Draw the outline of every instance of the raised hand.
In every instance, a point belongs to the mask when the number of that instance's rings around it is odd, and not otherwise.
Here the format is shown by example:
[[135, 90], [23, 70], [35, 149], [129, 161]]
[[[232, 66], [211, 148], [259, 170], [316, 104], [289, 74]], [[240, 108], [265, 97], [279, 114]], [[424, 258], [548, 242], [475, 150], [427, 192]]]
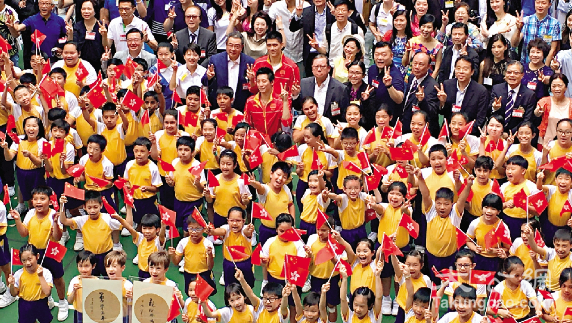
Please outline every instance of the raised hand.
[[296, 10], [295, 8], [296, 12], [296, 15], [299, 17], [301, 17], [303, 13], [303, 1], [297, 1]]
[[171, 43], [174, 49], [177, 49], [178, 47], [178, 42], [175, 32], [174, 34], [173, 32], [172, 37]]
[[368, 100], [371, 94], [371, 93], [375, 88], [372, 86], [370, 86], [369, 83], [366, 89], [361, 95], [363, 101], [364, 101]]
[[291, 88], [291, 91], [290, 91], [293, 97], [295, 97], [299, 95], [301, 90], [300, 83], [299, 81], [294, 81], [294, 82]]
[[106, 46], [105, 51], [102, 55], [101, 59], [102, 61], [106, 61], [110, 59], [111, 57], [111, 50], [108, 46], [107, 48]]
[[556, 71], [560, 69], [560, 64], [556, 58], [557, 57], [553, 57], [553, 58], [550, 64], [551, 70], [552, 68], [555, 72]]
[[254, 81], [254, 77], [253, 64], [247, 64], [246, 77], [250, 80], [248, 81], [252, 82]]
[[495, 98], [493, 103], [492, 106], [494, 110], [499, 110], [502, 106], [501, 99], [502, 101], [502, 96]]
[[417, 92], [415, 94], [418, 101], [419, 102], [423, 101], [424, 99], [424, 86], [419, 86]]
[[173, 19], [177, 16], [175, 12], [175, 8], [174, 7], [170, 7], [169, 9], [168, 16], [167, 18], [169, 19]]
[[390, 68], [391, 67], [388, 66], [384, 67], [384, 76], [382, 80], [382, 81], [386, 87], [388, 87], [392, 85], [392, 77], [390, 73]]
[[442, 15], [442, 26], [447, 26], [449, 22], [449, 11], [448, 9], [445, 13], [442, 9], [441, 11]]
[[214, 66], [213, 64], [209, 64], [208, 68], [206, 73], [207, 75], [208, 80], [211, 80], [215, 75], [215, 71]]
[[436, 91], [437, 89], [437, 96], [441, 104], [446, 104], [445, 103], [447, 99], [447, 95], [444, 90], [443, 83], [441, 83], [440, 86], [440, 88], [436, 86], [435, 87]]
[[537, 78], [540, 82], [545, 83], [545, 80], [546, 76], [544, 74], [542, 69], [539, 69], [537, 72]]
[[523, 12], [522, 10], [519, 14], [518, 10], [516, 13], [516, 25], [519, 30], [522, 30], [523, 26]]
[[314, 32], [313, 37], [310, 37], [308, 34], [306, 35], [309, 39], [309, 44], [312, 48], [316, 49], [319, 48], [319, 43], [316, 37], [316, 35]]
[[282, 101], [286, 102], [287, 101], [289, 96], [289, 92], [286, 90], [285, 85], [286, 84], [281, 84], [281, 91], [280, 96], [282, 100]]
[[466, 44], [461, 48], [460, 53], [461, 56], [465, 56], [469, 55], [467, 53], [467, 44]]

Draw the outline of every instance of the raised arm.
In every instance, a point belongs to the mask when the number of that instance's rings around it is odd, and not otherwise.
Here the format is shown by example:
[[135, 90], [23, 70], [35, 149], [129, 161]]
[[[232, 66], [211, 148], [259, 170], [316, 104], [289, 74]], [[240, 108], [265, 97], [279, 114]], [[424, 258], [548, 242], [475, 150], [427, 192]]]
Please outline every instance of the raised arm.
[[471, 191], [472, 186], [474, 181], [474, 177], [475, 176], [471, 175], [467, 178], [467, 184], [459, 196], [456, 206], [458, 214], [462, 215], [464, 210], [466, 201]]

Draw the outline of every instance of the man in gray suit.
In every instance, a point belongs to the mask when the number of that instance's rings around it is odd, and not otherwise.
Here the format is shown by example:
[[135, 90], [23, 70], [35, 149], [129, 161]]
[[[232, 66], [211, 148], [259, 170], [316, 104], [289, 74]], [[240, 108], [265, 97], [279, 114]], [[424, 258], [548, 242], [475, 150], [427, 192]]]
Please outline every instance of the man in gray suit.
[[328, 62], [328, 58], [323, 54], [319, 54], [312, 60], [312, 71], [314, 76], [308, 77], [301, 80], [300, 90], [299, 94], [292, 91], [293, 99], [293, 108], [301, 111], [304, 98], [308, 96], [313, 96], [318, 103], [318, 113], [330, 119], [333, 123], [345, 120], [345, 111], [349, 103], [349, 98], [346, 93], [345, 86], [340, 82], [329, 75], [330, 70], [330, 66]]
[[217, 54], [216, 34], [206, 28], [200, 27], [201, 19], [201, 11], [199, 7], [192, 5], [185, 12], [185, 18], [188, 28], [175, 32], [174, 44], [177, 61], [184, 65], [185, 63], [182, 50], [188, 43], [195, 43], [199, 45], [201, 49], [201, 53], [199, 63], [200, 64], [206, 59], [213, 55]]
[[[120, 51], [116, 52], [113, 57], [121, 60], [125, 65], [125, 63], [129, 57], [133, 59], [138, 57], [144, 59], [147, 63], [149, 67], [154, 66], [157, 62], [157, 57], [152, 53], [143, 50], [143, 35], [141, 31], [135, 28], [132, 28], [127, 32], [126, 37], [128, 45], [128, 50]], [[105, 72], [107, 65], [108, 53], [104, 53], [102, 59], [102, 68]]]

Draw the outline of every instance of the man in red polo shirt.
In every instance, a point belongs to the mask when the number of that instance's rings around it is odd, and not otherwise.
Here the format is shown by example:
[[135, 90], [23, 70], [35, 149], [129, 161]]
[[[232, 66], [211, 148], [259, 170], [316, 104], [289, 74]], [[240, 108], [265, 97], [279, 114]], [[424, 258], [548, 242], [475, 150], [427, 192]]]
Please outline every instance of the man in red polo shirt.
[[275, 79], [274, 72], [268, 67], [260, 67], [256, 73], [256, 85], [259, 92], [248, 99], [245, 106], [244, 115], [244, 121], [246, 122], [262, 133], [270, 136], [280, 130], [281, 126], [290, 127], [292, 120], [292, 116], [290, 112], [290, 105], [288, 102], [289, 93], [284, 86], [281, 86], [280, 96], [274, 94]]

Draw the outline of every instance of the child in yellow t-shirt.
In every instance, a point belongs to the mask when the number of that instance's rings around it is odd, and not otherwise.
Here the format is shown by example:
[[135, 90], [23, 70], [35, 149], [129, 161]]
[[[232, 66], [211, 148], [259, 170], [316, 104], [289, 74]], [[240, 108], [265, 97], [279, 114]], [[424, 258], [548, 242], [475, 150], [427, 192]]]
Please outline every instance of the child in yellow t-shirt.
[[348, 323], [357, 321], [367, 323], [378, 323], [382, 322], [381, 307], [382, 303], [383, 287], [380, 276], [384, 264], [383, 260], [378, 260], [375, 266], [374, 272], [375, 280], [375, 292], [368, 287], [362, 286], [353, 291], [349, 298], [347, 296], [347, 281], [348, 277], [346, 267], [342, 265], [339, 272], [342, 278], [340, 292], [341, 306], [340, 306], [342, 321]]
[[535, 232], [531, 227], [527, 225], [526, 232], [527, 239], [531, 250], [537, 253], [544, 260], [548, 262], [546, 284], [546, 290], [551, 291], [551, 292], [560, 290], [560, 285], [558, 280], [563, 270], [568, 267], [572, 267], [572, 256], [570, 252], [572, 241], [572, 234], [570, 229], [560, 229], [556, 231], [553, 240], [554, 248], [545, 247], [543, 248], [538, 247], [534, 239]]
[[144, 93], [143, 98], [145, 103], [140, 111], [139, 119], [141, 119], [146, 110], [148, 112], [149, 120], [149, 124], [141, 124], [139, 136], [148, 137], [150, 133], [155, 133], [163, 128], [163, 117], [165, 110], [165, 100], [163, 95], [161, 91], [161, 87], [159, 81], [155, 85], [154, 90], [151, 90]]
[[308, 173], [306, 188], [303, 194], [299, 199], [303, 208], [299, 208], [300, 212], [300, 221], [299, 228], [306, 231], [306, 234], [302, 235], [302, 238], [305, 242], [309, 236], [316, 233], [317, 230], [316, 225], [318, 210], [325, 213], [329, 203], [329, 199], [321, 194], [325, 187], [324, 171], [312, 170]]
[[287, 292], [288, 287], [283, 287], [283, 285], [279, 283], [271, 283], [269, 282], [263, 285], [261, 293], [262, 299], [258, 298], [253, 291], [251, 287], [245, 280], [239, 268], [236, 272], [235, 277], [239, 282], [246, 295], [250, 301], [253, 307], [257, 323], [290, 323], [289, 316], [288, 296], [289, 292]]
[[94, 254], [87, 250], [83, 250], [77, 255], [76, 259], [77, 267], [79, 274], [72, 279], [69, 284], [67, 296], [68, 302], [73, 304], [74, 310], [74, 322], [83, 322], [82, 280], [85, 279], [99, 279], [96, 277], [92, 276], [92, 272], [96, 265], [96, 259]]
[[544, 297], [542, 302], [542, 306], [546, 313], [542, 317], [545, 321], [549, 322], [569, 320], [572, 318], [571, 314], [564, 315], [567, 309], [572, 307], [572, 294], [564, 292], [562, 291], [572, 289], [572, 268], [565, 268], [560, 275], [559, 281], [560, 287], [560, 291], [553, 292], [551, 295], [552, 299]]
[[[481, 132], [479, 151], [480, 156], [486, 155], [491, 157], [496, 162], [502, 154], [503, 148], [509, 144], [502, 138], [504, 127], [504, 117], [498, 114], [493, 114], [486, 125], [486, 132]], [[494, 169], [491, 173], [491, 178], [496, 179], [504, 178], [504, 175], [500, 173], [498, 169]]]
[[431, 288], [427, 287], [421, 287], [414, 291], [414, 286], [412, 280], [411, 275], [405, 277], [405, 283], [407, 291], [406, 308], [407, 311], [404, 318], [404, 323], [426, 323], [427, 318], [431, 317], [430, 305], [431, 299]]
[[123, 271], [125, 270], [125, 266], [127, 259], [127, 255], [125, 251], [121, 250], [113, 250], [104, 257], [105, 268], [107, 275], [110, 280], [121, 280], [123, 285], [122, 291], [123, 301], [122, 299], [124, 317], [123, 318], [124, 322], [128, 322], [128, 313], [131, 313], [130, 307], [132, 306], [133, 290], [133, 286], [132, 282], [122, 276]]
[[233, 133], [235, 129], [233, 129], [234, 120], [237, 118], [240, 120], [243, 120], [243, 113], [236, 109], [232, 107], [233, 101], [234, 92], [232, 88], [228, 86], [224, 86], [217, 89], [216, 95], [216, 99], [219, 109], [213, 110], [211, 113], [211, 117], [217, 121], [218, 126], [225, 130], [227, 133], [223, 139], [228, 142], [233, 140]]
[[419, 288], [431, 286], [431, 281], [429, 277], [421, 273], [421, 271], [424, 265], [424, 259], [423, 254], [416, 250], [411, 250], [405, 257], [404, 263], [400, 262], [395, 255], [391, 255], [391, 262], [395, 272], [395, 281], [399, 283], [400, 287], [395, 298], [394, 305], [396, 302], [399, 307], [396, 319], [397, 322], [402, 322], [410, 308], [407, 307], [407, 300], [410, 290], [401, 286], [406, 282], [408, 275], [413, 287], [413, 293], [415, 293]]
[[[544, 164], [558, 158], [562, 158], [572, 153], [572, 137], [568, 134], [572, 129], [572, 121], [568, 118], [561, 119], [557, 122], [556, 131], [556, 140], [543, 143], [542, 160], [541, 164]], [[555, 172], [545, 170], [545, 183], [549, 185], [554, 185], [555, 179]]]
[[196, 139], [196, 153], [197, 157], [200, 162], [206, 162], [205, 169], [210, 170], [215, 170], [219, 168], [219, 164], [218, 164], [222, 146], [218, 144], [224, 138], [217, 138], [217, 134], [218, 124], [215, 119], [206, 119], [201, 121], [202, 135]]
[[543, 185], [545, 177], [544, 172], [538, 173], [536, 182], [538, 190], [542, 190], [548, 200], [547, 217], [540, 217], [542, 228], [542, 232], [546, 238], [546, 242], [549, 247], [553, 247], [552, 242], [553, 235], [558, 229], [567, 228], [571, 217], [572, 213], [564, 211], [563, 208], [567, 201], [572, 201], [572, 173], [568, 170], [564, 168], [560, 168], [556, 171], [555, 178], [555, 185]]
[[[187, 295], [189, 295], [183, 306], [183, 311], [182, 318], [183, 322], [188, 323], [206, 323], [199, 319], [201, 308], [207, 319], [207, 323], [213, 323], [218, 322], [210, 317], [215, 316], [218, 311], [215, 306], [213, 302], [209, 300], [199, 303], [199, 299], [196, 295], [196, 286], [197, 276], [193, 276], [189, 284], [187, 291]], [[243, 321], [237, 322], [250, 322], [247, 320]], [[225, 287], [225, 294], [228, 287]], [[248, 310], [243, 312], [247, 314]], [[247, 304], [243, 306], [246, 308]], [[209, 316], [210, 313], [213, 316]]]
[[26, 244], [20, 248], [20, 258], [21, 262], [29, 265], [25, 266], [9, 276], [7, 280], [9, 288], [9, 292], [12, 297], [19, 296], [18, 313], [19, 321], [24, 322], [35, 322], [36, 320], [42, 323], [47, 323], [51, 322], [53, 317], [48, 304], [48, 296], [50, 295], [53, 284], [51, 272], [38, 264], [39, 254], [36, 248], [30, 244]]
[[[88, 190], [99, 191], [101, 194], [113, 208], [117, 210], [117, 206], [113, 198], [114, 190], [111, 181], [114, 177], [114, 165], [104, 154], [107, 148], [107, 141], [105, 137], [99, 134], [95, 134], [90, 136], [87, 142], [87, 154], [81, 157], [79, 161], [79, 165], [84, 166], [84, 171], [82, 175], [74, 178], [74, 184], [85, 182], [84, 188]], [[68, 199], [68, 205], [70, 209], [77, 206], [76, 204], [83, 204], [81, 201], [73, 199]], [[99, 186], [92, 178], [104, 179], [111, 182], [105, 186]]]
[[330, 283], [325, 283], [329, 285], [321, 290], [321, 294], [312, 291], [307, 294], [302, 302], [296, 288], [291, 288], [291, 295], [293, 296], [296, 310], [295, 315], [296, 322], [305, 323], [316, 323], [327, 322], [328, 318], [328, 313], [326, 303], [326, 296]]
[[473, 195], [471, 201], [467, 201], [468, 206], [466, 209], [461, 222], [460, 227], [465, 233], [471, 222], [482, 215], [482, 202], [485, 196], [492, 191], [493, 182], [490, 178], [490, 174], [494, 166], [494, 162], [490, 156], [480, 156], [476, 158], [474, 165], [475, 180], [471, 188], [471, 191]]
[[51, 127], [52, 140], [50, 142], [51, 148], [53, 151], [58, 143], [63, 144], [64, 148], [62, 152], [57, 153], [50, 156], [43, 154], [41, 156], [44, 161], [45, 169], [50, 175], [46, 180], [46, 184], [53, 189], [59, 199], [62, 193], [63, 195], [65, 183], [73, 184], [73, 177], [67, 173], [67, 169], [74, 164], [75, 154], [75, 149], [72, 144], [64, 141], [65, 137], [70, 133], [70, 124], [62, 119], [59, 119], [52, 122]]
[[[119, 105], [125, 116], [129, 122], [128, 125], [124, 126], [125, 132], [124, 138], [123, 138], [126, 151], [126, 160], [133, 160], [134, 156], [134, 143], [140, 135], [141, 131], [141, 125], [140, 120], [134, 111], [125, 105], [121, 104]], [[126, 94], [128, 90], [126, 88], [120, 89], [117, 94], [117, 102], [121, 102]], [[124, 119], [122, 117], [118, 122]]]
[[210, 111], [203, 111], [203, 108], [201, 108], [201, 87], [194, 85], [188, 88], [186, 92], [186, 106], [181, 106], [172, 111], [176, 112], [174, 113], [180, 112], [182, 117], [187, 121], [185, 122], [180, 122], [184, 127], [184, 131], [190, 134], [195, 139], [201, 135], [202, 124], [198, 121], [201, 117], [205, 118], [205, 119], [209, 117]]
[[[537, 219], [530, 219], [528, 225], [524, 223], [521, 227], [521, 236], [513, 241], [508, 254], [511, 255], [518, 256], [524, 264], [525, 269], [523, 275], [525, 279], [531, 281], [542, 273], [536, 270], [546, 267], [547, 263], [536, 253], [531, 253], [530, 245], [528, 240], [527, 229], [529, 225], [536, 233], [537, 229], [540, 234], [541, 225]], [[545, 238], [541, 233], [541, 238]], [[545, 243], [549, 241], [544, 240]]]
[[465, 283], [475, 287], [477, 294], [477, 304], [481, 306], [483, 300], [487, 297], [487, 285], [481, 284], [470, 284], [471, 272], [475, 268], [476, 264], [474, 260], [475, 256], [474, 252], [468, 249], [464, 248], [457, 252], [455, 263], [455, 267], [457, 271], [456, 281], [449, 282], [444, 294], [448, 296], [450, 310], [454, 310], [454, 304], [453, 295], [455, 291], [461, 284]]
[[214, 305], [212, 305], [204, 301], [201, 304], [204, 313], [207, 318], [212, 318], [214, 321], [224, 323], [254, 323], [255, 317], [254, 306], [245, 303], [247, 296], [239, 283], [234, 282], [230, 284], [226, 283], [225, 292], [225, 302], [228, 306], [215, 310]]

